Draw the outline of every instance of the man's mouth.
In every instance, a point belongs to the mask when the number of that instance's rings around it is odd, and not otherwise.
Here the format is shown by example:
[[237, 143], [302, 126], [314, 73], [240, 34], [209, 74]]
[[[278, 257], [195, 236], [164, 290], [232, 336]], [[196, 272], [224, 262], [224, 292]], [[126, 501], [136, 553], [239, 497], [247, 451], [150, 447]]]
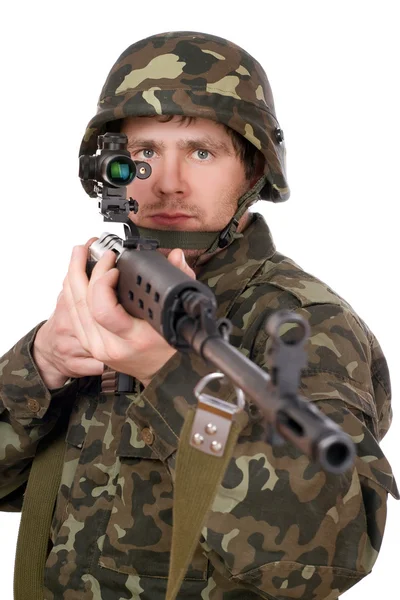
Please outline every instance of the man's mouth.
[[157, 213], [148, 217], [156, 223], [163, 225], [182, 223], [194, 217], [191, 216], [184, 213]]

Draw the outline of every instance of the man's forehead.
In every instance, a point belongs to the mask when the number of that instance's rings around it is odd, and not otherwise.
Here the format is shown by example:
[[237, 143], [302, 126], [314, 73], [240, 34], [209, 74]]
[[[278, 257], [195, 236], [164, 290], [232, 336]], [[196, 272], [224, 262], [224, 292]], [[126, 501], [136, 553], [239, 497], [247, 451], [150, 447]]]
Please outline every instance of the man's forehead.
[[126, 117], [122, 122], [121, 130], [126, 130], [141, 129], [145, 128], [150, 129], [157, 129], [161, 131], [165, 130], [167, 126], [169, 129], [188, 128], [194, 129], [201, 128], [209, 130], [219, 131], [224, 133], [226, 131], [224, 125], [222, 124], [207, 118], [197, 117], [187, 117], [180, 115], [156, 115], [158, 116]]
[[168, 120], [164, 117], [131, 117], [124, 119], [120, 130], [127, 135], [130, 143], [139, 139], [149, 138], [160, 141], [169, 138], [182, 143], [193, 141], [200, 139], [211, 141], [219, 141], [228, 148], [232, 147], [232, 141], [224, 125], [208, 119], [200, 118], [189, 118], [183, 119], [179, 116], [174, 116]]

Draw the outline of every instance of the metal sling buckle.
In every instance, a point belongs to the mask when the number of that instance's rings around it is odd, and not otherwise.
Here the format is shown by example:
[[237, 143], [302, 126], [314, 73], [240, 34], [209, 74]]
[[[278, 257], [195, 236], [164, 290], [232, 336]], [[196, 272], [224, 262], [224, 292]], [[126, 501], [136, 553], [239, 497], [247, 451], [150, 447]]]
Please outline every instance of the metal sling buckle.
[[211, 380], [225, 377], [224, 373], [212, 373], [203, 377], [193, 390], [198, 402], [190, 438], [190, 445], [205, 453], [216, 456], [223, 456], [226, 444], [231, 427], [234, 414], [240, 412], [245, 407], [245, 401], [243, 391], [239, 388], [235, 386], [237, 404], [232, 404], [202, 392]]

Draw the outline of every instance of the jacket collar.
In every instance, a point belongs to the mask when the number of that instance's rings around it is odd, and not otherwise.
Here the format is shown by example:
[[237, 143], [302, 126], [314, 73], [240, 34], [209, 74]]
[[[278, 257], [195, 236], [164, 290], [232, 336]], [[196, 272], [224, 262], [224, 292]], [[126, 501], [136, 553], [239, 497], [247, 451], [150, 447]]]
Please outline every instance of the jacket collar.
[[233, 242], [225, 249], [214, 256], [198, 270], [197, 279], [208, 286], [216, 296], [218, 307], [217, 316], [222, 317], [228, 314], [232, 305], [248, 284], [250, 280], [268, 259], [272, 257], [276, 250], [269, 228], [262, 215], [253, 212], [251, 222], [242, 233], [241, 237]]

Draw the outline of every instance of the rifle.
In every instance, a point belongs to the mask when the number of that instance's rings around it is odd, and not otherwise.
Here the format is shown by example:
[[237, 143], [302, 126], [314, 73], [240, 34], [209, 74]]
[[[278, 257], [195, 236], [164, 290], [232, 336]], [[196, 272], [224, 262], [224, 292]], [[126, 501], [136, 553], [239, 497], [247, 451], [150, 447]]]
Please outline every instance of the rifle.
[[[308, 362], [303, 346], [309, 334], [309, 325], [303, 318], [289, 311], [277, 311], [269, 319], [266, 327], [272, 343], [266, 359], [269, 375], [229, 343], [231, 327], [229, 320], [216, 318], [216, 299], [209, 288], [175, 268], [157, 249], [158, 241], [141, 237], [136, 225], [129, 219], [129, 213], [138, 211], [138, 201], [126, 197], [126, 187], [135, 177], [146, 178], [152, 173], [148, 163], [132, 161], [126, 147], [127, 139], [124, 134], [107, 133], [98, 137], [99, 154], [80, 157], [79, 177], [84, 180], [91, 179], [95, 182], [94, 195], [100, 198], [99, 207], [105, 221], [124, 223], [126, 240], [106, 232], [90, 246], [87, 270], [89, 276], [95, 264], [108, 249], [116, 253], [116, 267], [119, 271], [117, 293], [119, 302], [132, 317], [145, 319], [173, 347], [182, 352], [194, 351], [220, 371], [203, 377], [194, 390], [198, 403], [190, 438], [190, 445], [205, 453], [223, 457], [234, 414], [244, 408], [244, 392], [258, 408], [267, 427], [269, 444], [280, 444], [287, 439], [328, 472], [339, 474], [347, 470], [354, 462], [355, 450], [351, 439], [339, 426], [317, 409], [315, 405], [297, 393], [301, 372]], [[237, 406], [203, 393], [204, 388], [212, 379], [225, 377], [232, 382], [236, 390]], [[287, 343], [280, 334], [283, 324], [297, 328], [295, 339]]]

